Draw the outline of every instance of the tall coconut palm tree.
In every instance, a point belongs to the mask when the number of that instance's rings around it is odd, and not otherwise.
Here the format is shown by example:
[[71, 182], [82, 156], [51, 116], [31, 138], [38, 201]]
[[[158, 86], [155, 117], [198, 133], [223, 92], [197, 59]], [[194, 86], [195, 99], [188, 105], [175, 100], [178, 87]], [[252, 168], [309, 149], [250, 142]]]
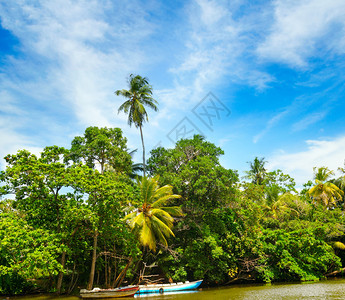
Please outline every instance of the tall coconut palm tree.
[[155, 252], [157, 243], [161, 243], [165, 246], [167, 246], [167, 238], [170, 236], [174, 236], [172, 229], [174, 220], [173, 216], [182, 216], [182, 211], [180, 207], [167, 207], [165, 206], [170, 200], [179, 198], [182, 196], [173, 194], [171, 185], [166, 185], [162, 187], [159, 187], [158, 182], [158, 177], [150, 178], [143, 177], [139, 182], [141, 199], [141, 204], [125, 217], [125, 219], [132, 229], [138, 236], [140, 241], [143, 246], [148, 246], [151, 250]]
[[135, 75], [131, 74], [128, 80], [129, 90], [124, 89], [115, 91], [115, 94], [119, 96], [120, 95], [128, 99], [119, 107], [118, 112], [123, 111], [128, 115], [128, 123], [130, 126], [134, 124], [136, 128], [140, 129], [141, 138], [143, 150], [143, 173], [145, 177], [145, 149], [142, 128], [144, 122], [148, 120], [148, 115], [146, 111], [145, 106], [149, 107], [155, 111], [158, 110], [157, 106], [158, 102], [152, 97], [152, 87], [149, 83], [148, 79], [139, 75]]
[[334, 172], [330, 170], [326, 167], [319, 168], [314, 168], [314, 173], [315, 185], [311, 188], [310, 188], [308, 192], [309, 196], [318, 201], [322, 202], [326, 206], [335, 205], [337, 200], [341, 200], [344, 192], [340, 189], [334, 184], [332, 182], [328, 181], [333, 174], [334, 176]]

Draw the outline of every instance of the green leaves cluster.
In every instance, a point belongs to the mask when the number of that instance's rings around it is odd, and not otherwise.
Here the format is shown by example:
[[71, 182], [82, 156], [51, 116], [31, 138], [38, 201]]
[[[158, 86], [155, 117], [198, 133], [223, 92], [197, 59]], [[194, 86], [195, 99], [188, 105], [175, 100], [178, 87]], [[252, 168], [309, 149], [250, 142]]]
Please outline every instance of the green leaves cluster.
[[[2, 202], [0, 237], [2, 238], [0, 258], [3, 262], [1, 273], [5, 281], [15, 276], [42, 287], [48, 285], [59, 292], [63, 290], [70, 291], [78, 284], [85, 285], [88, 275], [92, 277], [103, 268], [96, 269], [96, 261], [107, 268], [106, 279], [106, 284], [110, 286], [115, 275], [131, 256], [135, 257], [138, 250], [137, 243], [121, 220], [124, 215], [123, 208], [138, 197], [137, 189], [128, 175], [131, 170], [131, 158], [127, 151], [126, 142], [120, 129], [88, 127], [83, 137], [77, 137], [73, 140], [71, 149], [54, 146], [45, 148], [38, 157], [26, 150], [21, 150], [16, 154], [6, 156], [7, 168], [2, 174], [3, 194], [13, 194], [15, 200]], [[8, 293], [21, 292], [16, 285], [6, 287]], [[105, 164], [113, 167], [111, 171], [105, 171]]]
[[[152, 151], [148, 166], [151, 174], [159, 174], [161, 184], [172, 183], [177, 193], [183, 196], [174, 203], [181, 206], [186, 216], [177, 224], [174, 243], [169, 254], [162, 254], [160, 258], [161, 266], [166, 274], [176, 280], [193, 279], [203, 279], [210, 284], [228, 284], [232, 282], [263, 281], [267, 282], [283, 280], [313, 280], [323, 278], [327, 274], [341, 268], [344, 257], [342, 243], [344, 239], [344, 218], [341, 209], [312, 197], [307, 194], [298, 195], [293, 178], [279, 170], [267, 171], [264, 158], [256, 158], [250, 165], [250, 169], [245, 177], [246, 181], [240, 182], [236, 172], [224, 169], [219, 163], [219, 156], [223, 154], [222, 150], [205, 141], [198, 135], [192, 139], [179, 141], [173, 149], [158, 148]], [[343, 201], [337, 197], [337, 203]]]
[[161, 187], [158, 184], [158, 178], [149, 178], [144, 177], [139, 181], [140, 193], [140, 201], [138, 207], [135, 208], [123, 219], [128, 221], [129, 225], [139, 237], [140, 241], [143, 246], [148, 246], [151, 250], [156, 251], [157, 243], [162, 243], [163, 246], [168, 247], [167, 239], [171, 236], [175, 236], [172, 230], [174, 220], [173, 216], [183, 216], [180, 207], [166, 206], [170, 200], [179, 198], [182, 196], [173, 194], [172, 190], [172, 186], [168, 185]]

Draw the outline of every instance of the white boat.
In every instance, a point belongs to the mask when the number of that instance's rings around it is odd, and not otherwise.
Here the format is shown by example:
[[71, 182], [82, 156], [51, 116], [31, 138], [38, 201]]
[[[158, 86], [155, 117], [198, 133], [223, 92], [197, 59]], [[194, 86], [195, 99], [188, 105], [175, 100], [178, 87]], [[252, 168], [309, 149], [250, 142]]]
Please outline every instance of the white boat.
[[139, 290], [139, 286], [129, 286], [125, 287], [112, 289], [105, 289], [95, 288], [92, 290], [81, 289], [80, 294], [81, 298], [116, 298], [129, 297], [133, 297], [135, 293]]

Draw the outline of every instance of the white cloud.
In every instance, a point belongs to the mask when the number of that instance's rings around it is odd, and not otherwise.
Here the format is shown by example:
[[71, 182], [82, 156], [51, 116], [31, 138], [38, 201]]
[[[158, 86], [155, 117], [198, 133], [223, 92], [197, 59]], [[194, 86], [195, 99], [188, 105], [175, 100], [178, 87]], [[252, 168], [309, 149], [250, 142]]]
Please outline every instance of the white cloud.
[[5, 165], [5, 161], [2, 159], [8, 154], [15, 154], [18, 150], [25, 149], [37, 155], [42, 151], [42, 148], [34, 146], [30, 138], [24, 135], [17, 132], [16, 126], [12, 125], [15, 121], [11, 118], [2, 118], [0, 125], [0, 169], [4, 169]]
[[268, 133], [270, 129], [271, 129], [276, 125], [277, 125], [279, 121], [287, 115], [289, 114], [289, 109], [284, 110], [284, 111], [277, 114], [270, 119], [267, 123], [264, 129], [258, 133], [258, 134], [253, 137], [253, 143], [257, 143], [262, 137]]
[[251, 31], [259, 31], [257, 24], [254, 20], [260, 19], [257, 14], [251, 13], [245, 18], [234, 18], [233, 14], [238, 8], [236, 3], [227, 3], [223, 1], [199, 0], [188, 6], [188, 11], [190, 19], [190, 24], [185, 34], [185, 51], [183, 59], [178, 63], [171, 70], [175, 75], [177, 81], [182, 85], [188, 86], [193, 92], [192, 100], [196, 101], [212, 87], [216, 87], [226, 80], [228, 85], [235, 83], [248, 84], [259, 90], [262, 90], [268, 87], [268, 83], [274, 80], [272, 76], [257, 68], [253, 68], [252, 53], [253, 46], [256, 42], [255, 34]]
[[345, 2], [342, 0], [331, 0], [327, 1], [321, 0], [295, 0], [291, 1], [281, 0], [275, 1], [275, 19], [270, 32], [262, 44], [258, 46], [257, 52], [260, 57], [267, 60], [281, 62], [300, 67], [306, 66], [308, 58], [317, 54], [316, 52], [321, 48], [339, 53], [344, 53], [344, 46], [345, 40], [344, 36], [345, 28]]
[[[113, 94], [117, 84], [125, 85], [125, 79], [132, 70], [138, 68], [142, 60], [140, 50], [135, 51], [131, 50], [138, 43], [150, 33], [150, 26], [136, 10], [136, 17], [131, 25], [124, 23], [117, 23], [119, 17], [108, 19], [107, 10], [111, 8], [109, 2], [89, 1], [72, 1], [66, 0], [57, 2], [43, 1], [38, 5], [33, 5], [26, 1], [22, 1], [8, 5], [3, 4], [0, 8], [2, 19], [2, 26], [9, 30], [20, 39], [23, 50], [37, 56], [38, 62], [29, 63], [31, 68], [42, 69], [44, 73], [26, 82], [36, 82], [44, 81], [49, 88], [51, 94], [58, 93], [62, 100], [72, 108], [81, 124], [86, 125], [92, 123], [96, 125], [110, 126], [114, 119], [114, 102], [116, 98]], [[27, 65], [27, 58], [13, 62], [16, 71], [20, 71], [20, 64]], [[122, 14], [134, 13], [126, 11], [126, 7], [116, 7], [123, 10]], [[38, 94], [41, 90], [39, 85], [32, 89]], [[130, 61], [125, 57], [131, 57]]]
[[23, 114], [23, 110], [19, 107], [18, 108], [18, 104], [16, 100], [8, 91], [4, 90], [2, 91], [0, 91], [0, 112], [5, 115], [5, 114], [12, 115], [21, 115]]
[[317, 112], [309, 114], [302, 119], [292, 125], [292, 131], [300, 131], [305, 129], [311, 125], [318, 122], [326, 117], [328, 111], [325, 111], [321, 112]]
[[50, 144], [77, 133], [82, 134], [85, 127], [91, 125], [95, 126], [122, 127], [131, 135], [136, 135], [136, 131], [127, 127], [127, 117], [123, 114], [117, 114], [117, 108], [123, 99], [114, 95], [114, 90], [127, 87], [126, 78], [130, 73], [138, 71], [146, 58], [139, 44], [153, 33], [153, 27], [146, 19], [146, 13], [141, 4], [136, 2], [113, 3], [109, 1], [72, 1], [68, 0], [58, 1], [39, 1], [34, 4], [29, 1], [20, 0], [0, 3], [1, 26], [8, 30], [18, 39], [17, 52], [14, 56], [3, 57], [4, 64], [0, 74], [1, 100], [1, 110], [13, 115], [11, 121], [16, 125], [11, 127], [8, 123], [1, 127], [0, 136], [4, 153], [18, 149]]
[[227, 15], [228, 12], [221, 6], [215, 1], [199, 0], [195, 1], [197, 2], [201, 9], [201, 19], [204, 24], [208, 24], [211, 25], [217, 22], [222, 18]]
[[309, 180], [313, 180], [313, 167], [318, 167], [325, 166], [332, 170], [336, 171], [338, 167], [343, 167], [345, 158], [344, 148], [345, 150], [345, 135], [334, 139], [324, 140], [310, 140], [306, 141], [308, 148], [303, 151], [292, 153], [286, 153], [283, 151], [268, 158], [268, 169], [281, 169], [295, 178], [297, 185], [301, 186]]

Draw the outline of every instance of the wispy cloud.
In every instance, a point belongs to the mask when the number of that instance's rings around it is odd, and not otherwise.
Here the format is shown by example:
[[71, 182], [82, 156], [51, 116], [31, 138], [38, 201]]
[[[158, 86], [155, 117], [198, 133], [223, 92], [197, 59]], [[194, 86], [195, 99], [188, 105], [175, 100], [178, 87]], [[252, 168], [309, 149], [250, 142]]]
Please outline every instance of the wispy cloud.
[[268, 158], [269, 165], [269, 169], [275, 169], [280, 168], [295, 178], [296, 182], [300, 186], [313, 178], [313, 167], [327, 166], [332, 170], [336, 171], [338, 167], [343, 167], [345, 157], [344, 153], [345, 143], [345, 136], [326, 140], [306, 140], [307, 149], [305, 150], [293, 153], [287, 153], [283, 151]]
[[41, 147], [37, 147], [32, 139], [26, 135], [18, 133], [18, 129], [22, 124], [14, 117], [4, 117], [2, 116], [0, 120], [0, 169], [4, 169], [5, 165], [5, 161], [2, 159], [5, 155], [14, 153], [21, 149], [27, 149], [33, 153], [38, 154], [42, 149]]
[[326, 111], [322, 111], [324, 112], [317, 112], [309, 114], [297, 122], [292, 125], [292, 130], [295, 131], [300, 131], [305, 129], [309, 127], [309, 126], [322, 120], [326, 117], [328, 112]]
[[289, 115], [289, 110], [284, 110], [284, 111], [277, 114], [270, 119], [269, 120], [266, 125], [266, 126], [263, 130], [253, 137], [253, 142], [256, 143], [265, 135], [275, 126], [277, 125], [280, 120], [284, 118], [288, 113]]
[[[297, 96], [287, 100], [291, 103], [284, 108], [280, 108], [281, 112], [276, 113], [274, 116], [269, 118], [263, 128], [253, 138], [253, 142], [256, 143], [260, 141], [266, 134], [273, 130], [279, 128], [280, 131], [282, 125], [287, 132], [293, 133], [301, 131], [316, 125], [327, 118], [336, 108], [342, 100], [343, 91], [345, 90], [344, 83], [345, 79], [342, 73], [341, 68], [337, 66], [332, 69], [332, 74], [328, 71], [315, 72], [311, 74], [308, 80], [301, 82], [295, 82], [295, 86], [289, 87], [301, 93]], [[300, 86], [308, 87], [306, 89], [301, 89]]]
[[323, 56], [325, 51], [340, 53], [344, 53], [344, 46], [345, 40], [344, 36], [345, 28], [345, 2], [341, 0], [329, 0], [331, 1], [315, 0], [291, 1], [277, 0], [274, 4], [274, 22], [271, 27], [271, 32], [257, 48], [257, 52], [260, 57], [268, 61], [281, 62], [294, 66], [301, 67], [307, 67], [309, 57], [318, 57], [321, 51]]
[[[256, 18], [248, 12], [247, 18], [235, 18], [236, 10], [239, 7], [233, 7], [227, 3], [219, 1], [198, 0], [187, 7], [190, 18], [190, 25], [186, 35], [185, 52], [184, 59], [170, 70], [180, 79], [179, 83], [189, 81], [189, 86], [197, 96], [195, 100], [200, 98], [200, 93], [205, 91], [210, 86], [217, 86], [226, 79], [228, 82], [248, 84], [260, 90], [266, 88], [269, 82], [273, 81], [274, 77], [259, 68], [252, 68], [254, 62], [251, 51], [256, 42], [255, 35], [248, 33], [252, 30], [256, 31], [258, 29], [253, 27], [253, 20]], [[256, 15], [257, 20], [261, 18]]]
[[[10, 99], [1, 110], [21, 112], [20, 122], [16, 121], [16, 126], [9, 129], [9, 124], [2, 124], [1, 139], [19, 147], [53, 143], [60, 139], [61, 135], [68, 136], [79, 133], [89, 125], [126, 127], [126, 116], [116, 114], [116, 101], [122, 101], [113, 94], [116, 89], [125, 87], [126, 76], [139, 69], [144, 60], [144, 53], [139, 46], [145, 38], [149, 37], [153, 30], [141, 3], [126, 4], [126, 2], [118, 3], [94, 1], [40, 1], [34, 4], [23, 0], [14, 2], [2, 2], [0, 6], [1, 26], [8, 30], [18, 39], [17, 52], [3, 58], [2, 70], [0, 75], [2, 95], [1, 99]], [[24, 138], [29, 129], [32, 135], [29, 141]], [[113, 11], [122, 11], [114, 15]]]
[[[106, 13], [111, 7], [110, 3], [94, 1], [83, 1], [71, 2], [66, 0], [57, 2], [42, 2], [38, 5], [29, 5], [25, 1], [7, 6], [3, 5], [1, 9], [3, 17], [2, 25], [9, 30], [20, 39], [24, 51], [29, 51], [39, 60], [30, 64], [32, 68], [36, 67], [44, 72], [40, 77], [34, 78], [31, 82], [44, 78], [46, 85], [50, 87], [50, 93], [57, 91], [62, 100], [66, 102], [73, 110], [79, 121], [83, 124], [89, 124], [91, 119], [96, 124], [110, 125], [112, 117], [109, 109], [112, 104], [110, 100], [116, 81], [124, 82], [126, 75], [139, 66], [142, 54], [138, 51], [131, 51], [135, 45], [132, 30], [136, 30], [135, 35], [135, 41], [139, 42], [150, 33], [150, 25], [140, 13], [130, 26], [124, 23], [118, 24], [116, 16], [111, 24]], [[25, 63], [27, 59], [15, 61], [15, 68], [19, 71], [19, 65]], [[38, 95], [41, 90], [39, 85], [35, 90]], [[113, 26], [119, 27], [115, 32]], [[129, 56], [132, 60], [125, 60]], [[121, 13], [126, 14], [126, 9]]]

